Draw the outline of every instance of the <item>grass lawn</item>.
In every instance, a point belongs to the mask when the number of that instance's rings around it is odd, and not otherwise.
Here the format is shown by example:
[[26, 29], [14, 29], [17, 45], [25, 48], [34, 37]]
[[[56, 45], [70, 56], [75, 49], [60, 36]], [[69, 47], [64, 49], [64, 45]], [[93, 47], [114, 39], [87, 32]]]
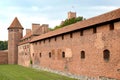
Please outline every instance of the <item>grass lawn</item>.
[[67, 77], [55, 74], [44, 71], [40, 71], [33, 69], [24, 67], [17, 65], [0, 65], [0, 80], [75, 80], [77, 79], [72, 79]]

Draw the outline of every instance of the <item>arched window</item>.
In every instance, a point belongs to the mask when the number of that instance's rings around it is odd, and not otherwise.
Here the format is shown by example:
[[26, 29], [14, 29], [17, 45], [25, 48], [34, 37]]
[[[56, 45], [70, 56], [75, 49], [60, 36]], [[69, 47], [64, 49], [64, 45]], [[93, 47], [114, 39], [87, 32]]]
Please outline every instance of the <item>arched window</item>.
[[65, 58], [65, 52], [62, 52], [62, 58]]
[[105, 61], [109, 61], [110, 57], [110, 51], [106, 49], [106, 50], [103, 51], [103, 57]]
[[51, 56], [51, 52], [49, 52], [49, 58], [51, 58], [52, 54]]
[[85, 51], [81, 51], [81, 59], [85, 59]]

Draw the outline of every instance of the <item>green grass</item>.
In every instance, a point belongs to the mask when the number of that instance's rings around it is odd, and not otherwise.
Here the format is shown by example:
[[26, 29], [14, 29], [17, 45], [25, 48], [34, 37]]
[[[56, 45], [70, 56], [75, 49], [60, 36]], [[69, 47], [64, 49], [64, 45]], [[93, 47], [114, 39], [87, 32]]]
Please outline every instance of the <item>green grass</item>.
[[63, 76], [56, 74], [55, 74], [48, 72], [44, 71], [40, 71], [33, 69], [24, 67], [17, 65], [0, 65], [0, 80], [77, 80], [75, 79], [74, 79]]

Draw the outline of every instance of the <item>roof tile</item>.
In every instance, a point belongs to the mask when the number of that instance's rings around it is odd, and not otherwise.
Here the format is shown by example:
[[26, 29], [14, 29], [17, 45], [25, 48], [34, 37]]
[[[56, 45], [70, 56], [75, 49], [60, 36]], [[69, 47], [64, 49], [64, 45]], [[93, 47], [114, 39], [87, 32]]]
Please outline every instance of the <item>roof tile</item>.
[[16, 16], [15, 18], [11, 24], [8, 29], [13, 28], [18, 28], [23, 29], [22, 25], [21, 24], [17, 18]]

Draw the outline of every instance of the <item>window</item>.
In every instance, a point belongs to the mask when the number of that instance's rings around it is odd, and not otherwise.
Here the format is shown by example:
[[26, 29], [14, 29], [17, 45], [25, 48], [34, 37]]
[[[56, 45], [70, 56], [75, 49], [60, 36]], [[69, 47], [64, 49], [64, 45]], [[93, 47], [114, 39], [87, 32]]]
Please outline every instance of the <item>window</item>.
[[44, 42], [45, 44], [45, 40], [43, 40]]
[[51, 41], [50, 37], [49, 39], [49, 43]]
[[39, 53], [39, 56], [42, 57], [42, 55], [43, 54]]
[[41, 41], [39, 41], [39, 44], [41, 44]]
[[34, 52], [33, 55], [34, 57]]
[[13, 30], [14, 29], [10, 29], [11, 33]]
[[37, 42], [35, 42], [35, 45], [37, 45]]
[[83, 36], [83, 30], [80, 31], [80, 36]]
[[65, 58], [65, 52], [62, 52], [62, 58]]
[[93, 33], [96, 33], [97, 31], [96, 27], [93, 28]]
[[106, 49], [106, 50], [103, 51], [103, 57], [105, 61], [109, 61], [110, 57], [110, 51]]
[[85, 51], [81, 51], [81, 59], [85, 59]]
[[64, 40], [64, 35], [62, 35], [62, 40]]
[[55, 42], [57, 40], [56, 36], [55, 38]]
[[110, 29], [110, 30], [114, 30], [114, 23], [110, 23], [110, 27], [109, 25]]
[[51, 58], [52, 54], [51, 56], [51, 52], [49, 52], [49, 58]]
[[71, 34], [70, 32], [70, 38], [74, 37], [73, 36], [72, 32]]

